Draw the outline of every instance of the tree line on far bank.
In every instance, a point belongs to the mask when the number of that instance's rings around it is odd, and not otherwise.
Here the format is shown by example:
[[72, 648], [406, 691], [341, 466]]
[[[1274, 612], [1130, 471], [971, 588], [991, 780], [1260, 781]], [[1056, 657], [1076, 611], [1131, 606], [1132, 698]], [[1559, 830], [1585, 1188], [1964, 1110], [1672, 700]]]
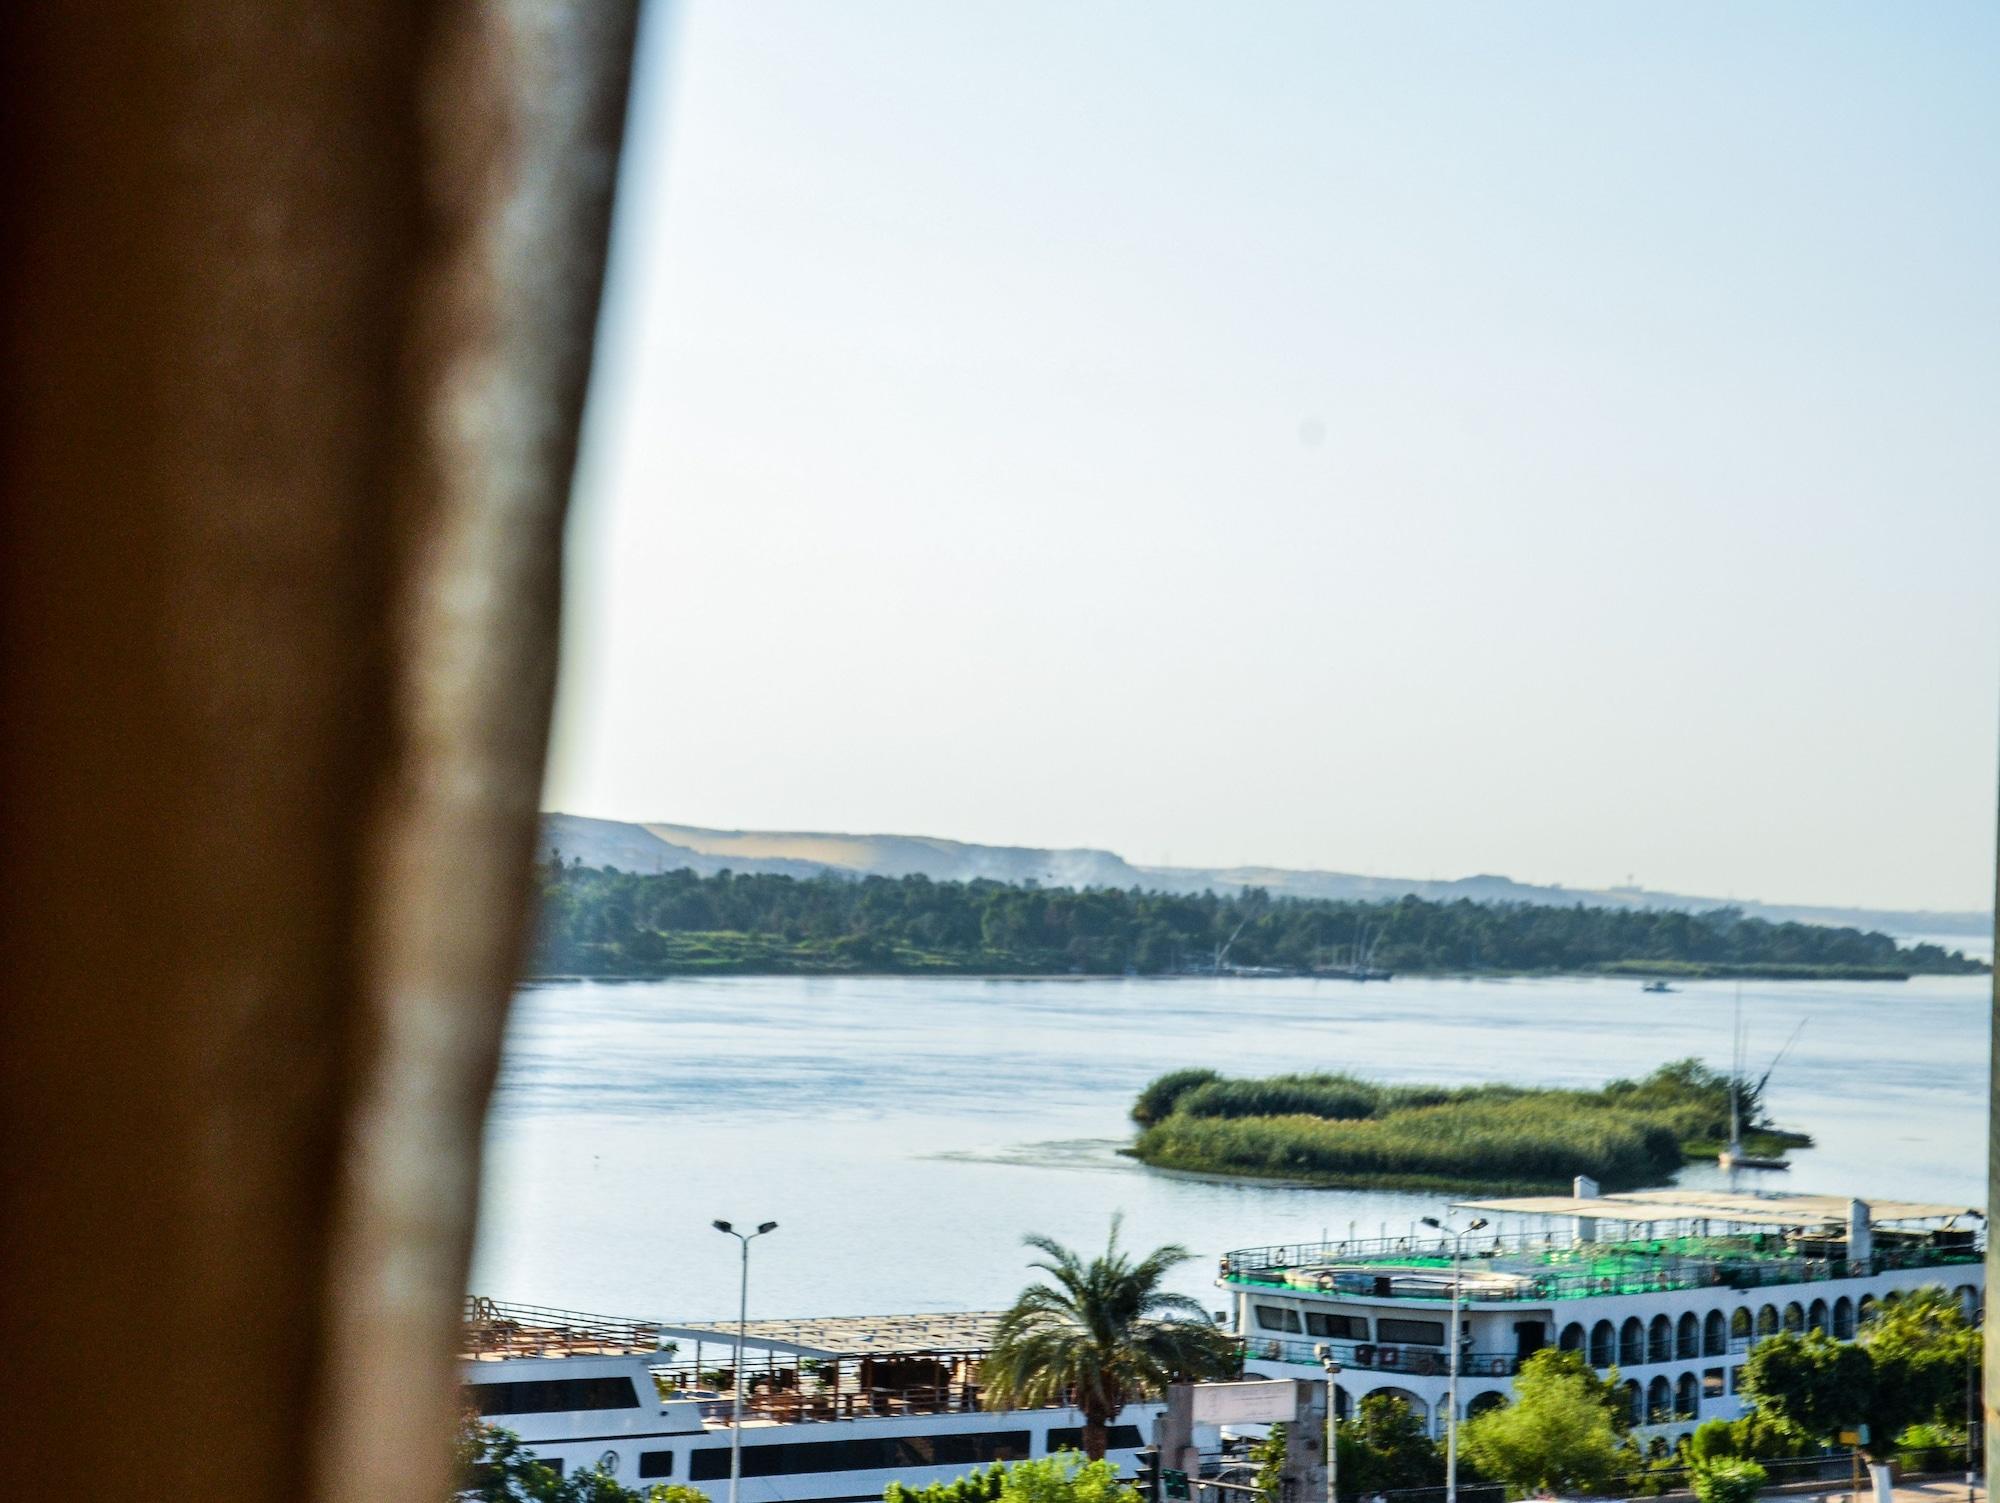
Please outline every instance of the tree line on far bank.
[[1246, 967], [1305, 972], [1354, 964], [1359, 955], [1380, 970], [1403, 972], [1630, 972], [1661, 975], [1886, 976], [1981, 973], [1984, 964], [1930, 943], [1904, 947], [1880, 932], [1747, 918], [1736, 908], [1704, 912], [1432, 901], [1411, 896], [1379, 903], [1272, 897], [1264, 891], [1190, 894], [900, 878], [678, 872], [639, 874], [582, 866], [557, 852], [542, 865], [540, 917], [529, 969], [540, 975], [835, 972], [1160, 974]]

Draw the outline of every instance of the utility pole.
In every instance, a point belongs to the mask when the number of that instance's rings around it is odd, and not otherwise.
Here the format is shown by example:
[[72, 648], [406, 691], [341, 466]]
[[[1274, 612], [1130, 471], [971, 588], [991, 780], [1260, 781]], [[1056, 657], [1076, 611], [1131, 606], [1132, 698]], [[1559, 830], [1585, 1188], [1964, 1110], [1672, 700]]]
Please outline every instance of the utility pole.
[[778, 1224], [774, 1221], [763, 1223], [752, 1233], [737, 1232], [729, 1221], [719, 1219], [712, 1222], [713, 1228], [738, 1239], [741, 1245], [741, 1267], [739, 1301], [739, 1317], [734, 1347], [730, 1463], [728, 1503], [738, 1503], [741, 1462], [741, 1435], [744, 1386], [743, 1356], [747, 1332], [747, 1290], [750, 1241], [776, 1230]]
[[1338, 1456], [1337, 1443], [1338, 1395], [1337, 1378], [1341, 1369], [1330, 1345], [1322, 1344], [1316, 1348], [1316, 1353], [1327, 1375], [1326, 1462], [1326, 1503], [1338, 1503]]
[[1486, 1218], [1477, 1218], [1461, 1229], [1451, 1228], [1436, 1218], [1424, 1216], [1422, 1223], [1442, 1232], [1452, 1240], [1451, 1321], [1448, 1361], [1446, 1503], [1457, 1503], [1457, 1463], [1458, 1389], [1463, 1341], [1461, 1334], [1461, 1262], [1464, 1237], [1487, 1226]]

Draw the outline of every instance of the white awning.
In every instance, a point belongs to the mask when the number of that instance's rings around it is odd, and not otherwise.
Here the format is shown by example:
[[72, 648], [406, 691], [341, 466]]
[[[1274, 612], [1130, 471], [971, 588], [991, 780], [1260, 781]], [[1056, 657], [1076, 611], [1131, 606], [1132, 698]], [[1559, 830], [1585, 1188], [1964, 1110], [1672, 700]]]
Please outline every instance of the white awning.
[[[1456, 1202], [1455, 1209], [1522, 1215], [1585, 1217], [1631, 1223], [1701, 1221], [1784, 1228], [1846, 1225], [1850, 1206], [1846, 1197], [1802, 1194], [1745, 1194], [1669, 1189], [1585, 1197], [1559, 1195]], [[1967, 1217], [1984, 1220], [1983, 1210], [1958, 1204], [1881, 1200], [1868, 1202], [1871, 1225]]]

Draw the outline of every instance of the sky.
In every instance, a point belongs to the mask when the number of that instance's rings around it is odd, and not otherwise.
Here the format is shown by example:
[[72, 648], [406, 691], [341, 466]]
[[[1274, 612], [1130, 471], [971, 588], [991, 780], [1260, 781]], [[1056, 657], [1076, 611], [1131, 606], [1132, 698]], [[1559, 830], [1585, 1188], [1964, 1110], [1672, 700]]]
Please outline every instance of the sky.
[[2000, 758], [2000, 8], [1985, 4], [1261, 4], [720, 0], [652, 10], [642, 46], [569, 552], [563, 673], [545, 807], [575, 813], [731, 827], [918, 833], [1005, 844], [1108, 847], [1144, 864], [1297, 866], [1423, 878], [1476, 874], [1796, 901], [1976, 909], [1991, 903]]

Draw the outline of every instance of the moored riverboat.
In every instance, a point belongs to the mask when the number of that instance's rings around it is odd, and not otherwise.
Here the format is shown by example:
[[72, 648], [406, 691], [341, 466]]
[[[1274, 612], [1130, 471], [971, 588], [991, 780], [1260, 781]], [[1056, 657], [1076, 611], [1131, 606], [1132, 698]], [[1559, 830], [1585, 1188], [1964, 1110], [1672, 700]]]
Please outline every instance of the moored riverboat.
[[[1037, 1457], [1081, 1446], [1083, 1415], [1071, 1406], [992, 1411], [982, 1407], [978, 1372], [999, 1315], [975, 1313], [750, 1321], [745, 1330], [738, 1498], [751, 1503], [876, 1503], [891, 1480], [917, 1485], [956, 1478], [979, 1465]], [[675, 1325], [474, 1299], [468, 1301], [460, 1372], [466, 1409], [516, 1434], [536, 1457], [560, 1472], [599, 1468], [629, 1487], [685, 1482], [721, 1502], [731, 1473], [735, 1324]], [[1130, 1403], [1110, 1428], [1107, 1457], [1127, 1472], [1151, 1437], [1159, 1403]]]
[[1507, 1399], [1522, 1362], [1546, 1346], [1580, 1351], [1600, 1373], [1617, 1369], [1639, 1428], [1671, 1438], [1711, 1418], [1733, 1418], [1745, 1411], [1738, 1384], [1743, 1360], [1754, 1341], [1779, 1331], [1817, 1329], [1850, 1341], [1872, 1305], [1892, 1293], [1941, 1284], [1976, 1311], [1983, 1292], [1984, 1215], [1974, 1207], [1887, 1200], [1868, 1202], [1828, 1196], [1668, 1190], [1601, 1195], [1581, 1180], [1574, 1195], [1460, 1202], [1454, 1210], [1481, 1217], [1478, 1229], [1454, 1242], [1443, 1235], [1243, 1249], [1222, 1258], [1218, 1283], [1234, 1295], [1236, 1327], [1246, 1340], [1246, 1372], [1265, 1376], [1298, 1375], [1330, 1358], [1340, 1365], [1336, 1401], [1343, 1417], [1368, 1393], [1398, 1396], [1437, 1434], [1449, 1412], [1452, 1316], [1458, 1319], [1460, 1419]]

